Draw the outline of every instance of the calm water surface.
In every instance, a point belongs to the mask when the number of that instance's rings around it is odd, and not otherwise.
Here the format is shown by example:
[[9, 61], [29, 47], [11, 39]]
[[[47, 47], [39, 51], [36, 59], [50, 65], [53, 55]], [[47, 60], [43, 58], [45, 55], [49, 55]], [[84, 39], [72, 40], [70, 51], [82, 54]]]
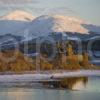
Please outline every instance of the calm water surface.
[[88, 100], [86, 99], [91, 100], [100, 100], [100, 77], [90, 77], [85, 89], [78, 91], [64, 90], [48, 89], [42, 89], [26, 88], [13, 88], [15, 87], [9, 88], [2, 88], [1, 86], [0, 91], [0, 100]]

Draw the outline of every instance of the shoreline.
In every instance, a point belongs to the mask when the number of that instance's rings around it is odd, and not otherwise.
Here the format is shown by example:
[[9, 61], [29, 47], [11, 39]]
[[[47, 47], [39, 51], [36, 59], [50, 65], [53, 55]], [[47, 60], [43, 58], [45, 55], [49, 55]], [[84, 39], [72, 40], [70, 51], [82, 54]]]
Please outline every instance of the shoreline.
[[14, 82], [45, 82], [45, 81], [49, 82], [54, 81], [58, 81], [64, 78], [70, 78], [74, 77], [78, 78], [79, 77], [85, 77], [96, 76], [100, 76], [100, 70], [79, 70], [77, 71], [67, 71], [53, 72], [48, 71], [40, 72], [39, 74], [39, 72], [31, 74], [32, 73], [28, 74], [12, 74], [8, 75], [6, 74], [0, 75], [0, 83], [4, 83], [3, 82], [5, 83]]

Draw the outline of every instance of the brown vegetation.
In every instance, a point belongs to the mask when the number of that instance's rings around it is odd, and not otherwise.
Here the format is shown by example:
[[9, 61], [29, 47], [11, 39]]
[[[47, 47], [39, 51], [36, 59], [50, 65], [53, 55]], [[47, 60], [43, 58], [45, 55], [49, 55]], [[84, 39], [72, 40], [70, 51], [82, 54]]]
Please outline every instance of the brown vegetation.
[[66, 53], [60, 53], [60, 50], [62, 50], [61, 44], [59, 47], [58, 45], [58, 52], [55, 58], [51, 61], [49, 61], [46, 59], [45, 58], [46, 54], [44, 57], [44, 58], [39, 57], [38, 59], [34, 58], [34, 59], [28, 57], [24, 57], [26, 56], [24, 55], [19, 51], [15, 51], [15, 53], [13, 50], [2, 52], [0, 54], [0, 70], [1, 72], [10, 71], [18, 72], [23, 71], [29, 71], [36, 70], [36, 66], [37, 67], [41, 70], [57, 70], [61, 69], [66, 70], [73, 70], [88, 69], [93, 69], [97, 68], [93, 65], [89, 63], [89, 58], [87, 53], [81, 54], [83, 55], [74, 54], [74, 51], [71, 44], [69, 42], [67, 45]]
[[9, 71], [15, 72], [28, 71], [35, 70], [35, 66], [32, 62], [32, 59], [30, 58], [25, 57], [21, 52], [17, 51], [13, 52], [15, 51], [7, 51], [5, 52], [1, 52], [0, 55], [1, 55], [0, 58], [0, 72], [4, 72]]

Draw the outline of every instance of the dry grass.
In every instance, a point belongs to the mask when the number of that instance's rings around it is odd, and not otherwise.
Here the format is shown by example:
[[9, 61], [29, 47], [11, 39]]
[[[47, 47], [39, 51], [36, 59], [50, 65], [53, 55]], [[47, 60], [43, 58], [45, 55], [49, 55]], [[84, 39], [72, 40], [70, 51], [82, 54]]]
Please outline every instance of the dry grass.
[[25, 57], [21, 52], [17, 51], [13, 52], [15, 51], [8, 51], [0, 53], [0, 55], [3, 55], [1, 56], [0, 57], [0, 70], [1, 72], [10, 71], [18, 72], [23, 71], [28, 71], [35, 70], [35, 66], [32, 62], [32, 59], [30, 58]]

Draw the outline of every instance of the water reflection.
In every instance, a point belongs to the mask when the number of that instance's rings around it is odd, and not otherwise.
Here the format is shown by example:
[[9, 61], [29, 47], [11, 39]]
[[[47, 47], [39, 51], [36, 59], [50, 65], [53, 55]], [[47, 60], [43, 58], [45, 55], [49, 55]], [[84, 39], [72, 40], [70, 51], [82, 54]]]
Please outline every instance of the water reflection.
[[5, 97], [6, 95], [7, 100], [25, 100], [25, 95], [27, 95], [27, 92], [23, 92], [25, 91], [22, 89], [16, 89], [14, 90], [10, 91], [12, 92], [6, 92]]
[[53, 88], [58, 88], [63, 89], [61, 88], [65, 89], [76, 90], [81, 90], [85, 89], [86, 85], [88, 81], [88, 77], [79, 77], [75, 78], [77, 77], [74, 77], [70, 78], [65, 78], [60, 81], [54, 82], [48, 82], [50, 83], [46, 82], [45, 82], [42, 84], [47, 85], [50, 84], [48, 85], [55, 87]]
[[[88, 78], [88, 81], [86, 81], [87, 79], [84, 81], [82, 81], [86, 78], [81, 78], [76, 80], [76, 79], [74, 80], [76, 83], [80, 81], [84, 83], [85, 85], [85, 89], [84, 89], [80, 91], [73, 91], [66, 89], [67, 90], [52, 89], [48, 89], [42, 88], [42, 89], [26, 88], [20, 88], [22, 87], [18, 88], [12, 87], [13, 88], [0, 87], [0, 100], [67, 100], [65, 99], [72, 100], [86, 100], [84, 99], [93, 100], [100, 100], [100, 77], [92, 77]], [[69, 82], [73, 79], [69, 78], [71, 79], [67, 79], [67, 82]]]

